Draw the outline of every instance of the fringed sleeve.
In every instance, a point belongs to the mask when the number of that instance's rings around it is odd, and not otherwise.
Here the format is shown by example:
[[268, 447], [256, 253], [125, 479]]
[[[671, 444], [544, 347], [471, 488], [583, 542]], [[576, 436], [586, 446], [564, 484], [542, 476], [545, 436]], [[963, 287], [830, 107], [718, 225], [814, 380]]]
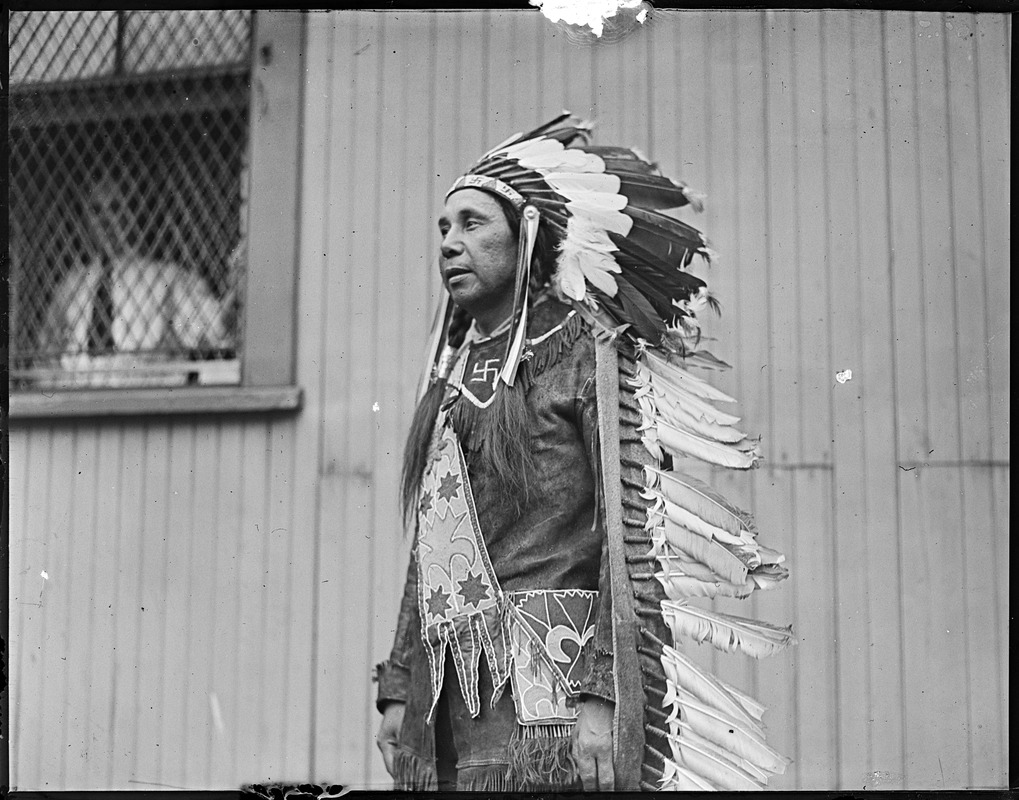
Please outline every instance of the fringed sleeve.
[[406, 702], [408, 697], [410, 672], [409, 667], [409, 652], [413, 644], [413, 637], [418, 634], [420, 626], [417, 605], [417, 569], [416, 560], [412, 551], [409, 563], [393, 647], [389, 658], [375, 667], [373, 678], [378, 684], [376, 707], [382, 713], [389, 702]]

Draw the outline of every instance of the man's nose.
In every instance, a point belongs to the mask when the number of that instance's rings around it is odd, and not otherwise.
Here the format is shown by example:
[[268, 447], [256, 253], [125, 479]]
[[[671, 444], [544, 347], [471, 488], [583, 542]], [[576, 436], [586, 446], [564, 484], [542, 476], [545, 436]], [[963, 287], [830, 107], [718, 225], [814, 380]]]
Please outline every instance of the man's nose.
[[463, 249], [461, 240], [454, 230], [450, 229], [443, 238], [440, 247], [441, 252], [444, 258], [450, 258], [462, 252]]

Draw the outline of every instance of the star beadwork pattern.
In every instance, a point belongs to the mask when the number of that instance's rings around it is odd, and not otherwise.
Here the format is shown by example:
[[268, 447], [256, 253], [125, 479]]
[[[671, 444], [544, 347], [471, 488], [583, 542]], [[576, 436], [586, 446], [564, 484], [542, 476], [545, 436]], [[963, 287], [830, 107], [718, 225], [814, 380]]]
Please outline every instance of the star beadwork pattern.
[[433, 499], [431, 491], [424, 491], [420, 499], [419, 510], [420, 514], [425, 515], [431, 511]]
[[442, 586], [433, 589], [427, 601], [429, 614], [433, 616], [443, 616], [449, 608], [449, 599], [451, 596]]
[[460, 485], [460, 481], [459, 477], [451, 472], [447, 472], [445, 476], [441, 478], [440, 485], [437, 492], [438, 496], [448, 502], [458, 496]]
[[459, 594], [463, 598], [465, 606], [470, 605], [478, 607], [481, 602], [489, 598], [489, 594], [488, 589], [484, 582], [480, 572], [476, 573], [471, 572], [467, 577], [459, 582]]

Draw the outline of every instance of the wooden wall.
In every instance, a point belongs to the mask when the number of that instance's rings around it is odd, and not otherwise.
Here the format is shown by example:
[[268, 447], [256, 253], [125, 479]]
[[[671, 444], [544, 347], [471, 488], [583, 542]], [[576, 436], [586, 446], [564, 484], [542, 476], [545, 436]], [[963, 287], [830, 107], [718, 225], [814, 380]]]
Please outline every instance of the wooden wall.
[[647, 27], [620, 43], [587, 48], [570, 44], [535, 12], [313, 14], [307, 45], [298, 313], [298, 377], [307, 401], [296, 416], [179, 417], [11, 424], [12, 785], [22, 788], [226, 788], [260, 780], [316, 780], [382, 787], [387, 782], [375, 746], [370, 666], [388, 654], [409, 545], [398, 524], [396, 497], [399, 459], [437, 289], [435, 217], [444, 188], [484, 149], [567, 108], [598, 120], [597, 142], [635, 144], [709, 197], [705, 214], [686, 217], [707, 232], [722, 261], [707, 275], [724, 309], [708, 326], [714, 352], [736, 367], [720, 384], [739, 398], [749, 430], [761, 432], [768, 462], [750, 475], [715, 475], [721, 488], [755, 510], [764, 536], [789, 554], [792, 580], [742, 611], [795, 625], [799, 647], [760, 663], [700, 652], [718, 671], [768, 702], [770, 737], [795, 763], [776, 789], [1003, 787], [1008, 759], [1009, 274], [1008, 270], [1010, 23], [1004, 16], [881, 12], [756, 12], [658, 12]]

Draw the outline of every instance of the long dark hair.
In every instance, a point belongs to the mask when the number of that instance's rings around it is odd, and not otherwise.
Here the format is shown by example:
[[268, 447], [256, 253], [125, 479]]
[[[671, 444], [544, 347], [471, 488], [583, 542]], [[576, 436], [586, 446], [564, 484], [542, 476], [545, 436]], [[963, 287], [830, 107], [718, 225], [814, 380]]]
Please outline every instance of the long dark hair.
[[[499, 386], [490, 407], [472, 415], [451, 413], [451, 419], [469, 463], [482, 462], [493, 474], [518, 515], [526, 505], [529, 492], [528, 478], [532, 471], [533, 458], [530, 446], [530, 416], [526, 401], [525, 380], [517, 380], [513, 387]], [[426, 465], [434, 424], [445, 394], [447, 382], [444, 377], [432, 382], [417, 406], [405, 446], [401, 478], [401, 505], [405, 526], [413, 519], [418, 489]], [[539, 224], [530, 271], [531, 298], [550, 281], [555, 267], [555, 235], [543, 224]], [[473, 320], [466, 310], [454, 305], [446, 343], [455, 350], [461, 346]], [[497, 195], [491, 194], [501, 207], [514, 238], [519, 240], [520, 214], [509, 202]]]

